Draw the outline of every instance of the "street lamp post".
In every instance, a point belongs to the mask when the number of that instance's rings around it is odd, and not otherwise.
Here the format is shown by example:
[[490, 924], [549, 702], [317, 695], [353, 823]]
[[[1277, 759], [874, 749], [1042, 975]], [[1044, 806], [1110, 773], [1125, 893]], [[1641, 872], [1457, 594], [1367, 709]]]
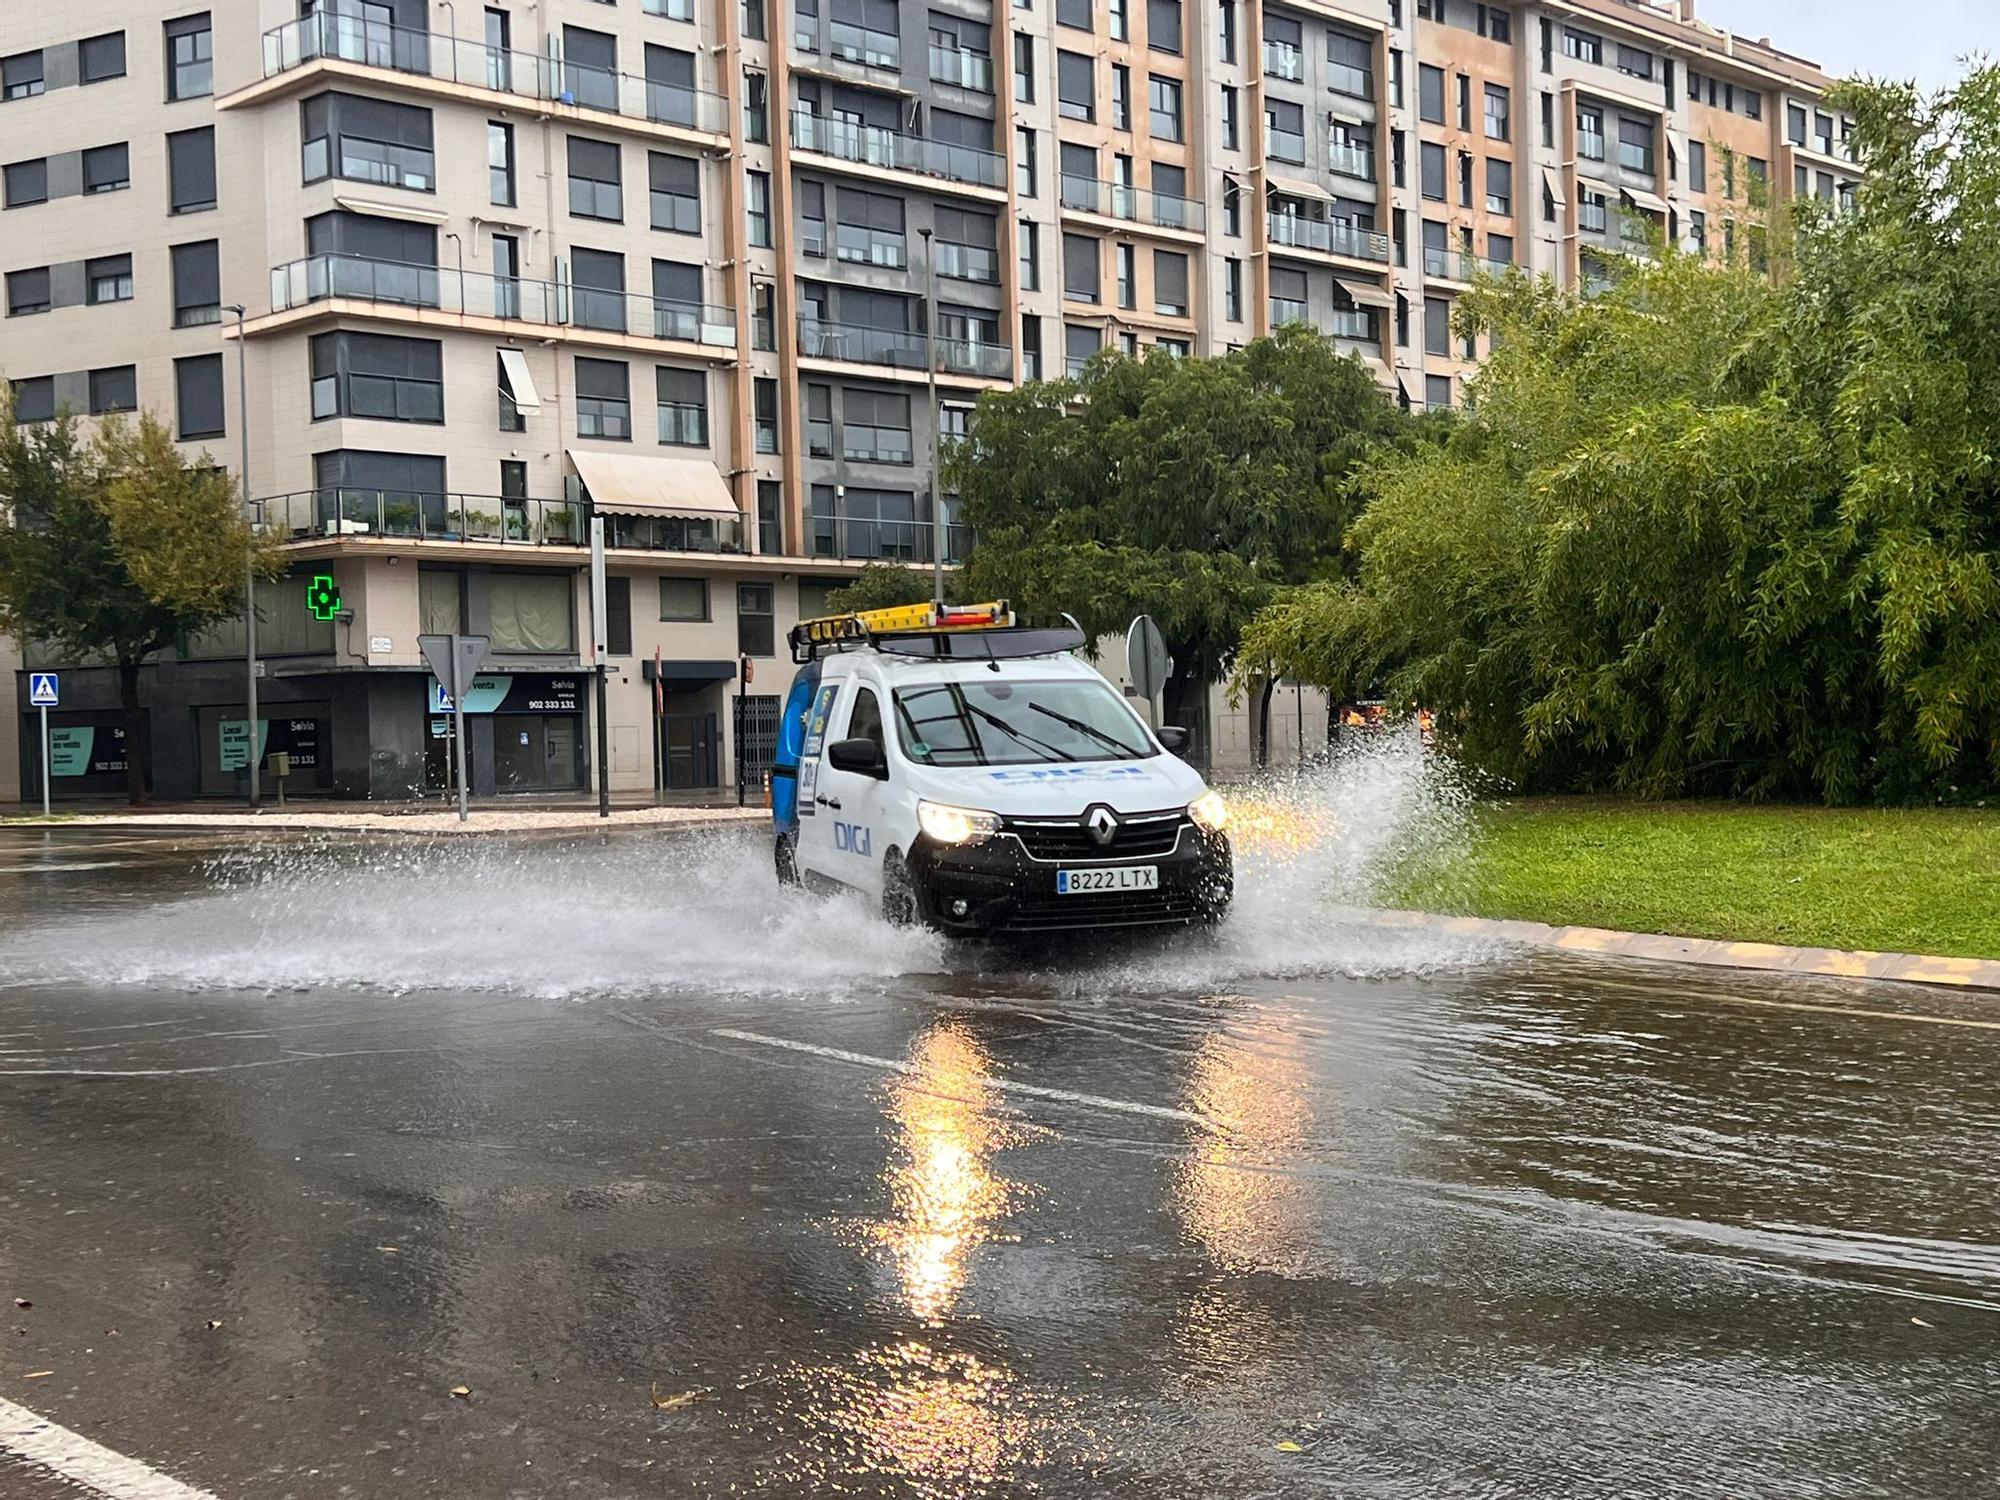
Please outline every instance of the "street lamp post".
[[[249, 809], [256, 811], [260, 804], [259, 757], [260, 752], [255, 581], [254, 564], [246, 563], [245, 587], [247, 788]], [[247, 391], [247, 340], [245, 336], [245, 307], [234, 303], [226, 309], [236, 318], [238, 352], [239, 392], [240, 480], [247, 521], [254, 526], [254, 506], [251, 499]]]
[[926, 227], [919, 230], [924, 248], [926, 279], [925, 306], [930, 447], [929, 462], [929, 499], [932, 512], [934, 592], [934, 603], [941, 612], [945, 601], [944, 575], [945, 531], [938, 490], [939, 425], [940, 417], [937, 396], [938, 345], [936, 334], [935, 282], [932, 228]]

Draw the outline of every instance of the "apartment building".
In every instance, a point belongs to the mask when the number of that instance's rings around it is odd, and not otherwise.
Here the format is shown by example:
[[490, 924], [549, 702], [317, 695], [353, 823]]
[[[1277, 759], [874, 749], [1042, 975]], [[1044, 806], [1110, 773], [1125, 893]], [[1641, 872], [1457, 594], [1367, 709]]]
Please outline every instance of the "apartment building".
[[[290, 755], [293, 793], [397, 798], [446, 786], [451, 761], [418, 634], [464, 629], [493, 639], [468, 738], [474, 791], [563, 792], [593, 780], [586, 536], [602, 516], [610, 550], [609, 763], [616, 788], [716, 789], [764, 759], [784, 682], [783, 633], [866, 560], [955, 561], [969, 544], [930, 468], [933, 450], [962, 436], [981, 391], [1073, 370], [1101, 347], [1212, 355], [1293, 320], [1319, 327], [1411, 407], [1455, 403], [1481, 351], [1451, 336], [1452, 301], [1483, 267], [1513, 263], [1585, 287], [1644, 222], [1717, 254], [1753, 230], [1755, 194], [1840, 196], [1856, 170], [1812, 64], [1702, 25], [1688, 0], [576, 0], [210, 0], [206, 8], [80, 0], [0, 11], [0, 374], [15, 383], [21, 420], [153, 409], [188, 448], [234, 470], [247, 436], [249, 489], [294, 566], [260, 603], [262, 750]], [[145, 674], [145, 743], [128, 750], [109, 672], [67, 663], [0, 661], [21, 732], [0, 738], [0, 787], [39, 783], [39, 754], [18, 666], [68, 666], [53, 768], [59, 797], [114, 791], [138, 752], [161, 796], [234, 796], [245, 781], [241, 626], [188, 642]], [[316, 619], [305, 591], [321, 575], [340, 589], [340, 615]]]

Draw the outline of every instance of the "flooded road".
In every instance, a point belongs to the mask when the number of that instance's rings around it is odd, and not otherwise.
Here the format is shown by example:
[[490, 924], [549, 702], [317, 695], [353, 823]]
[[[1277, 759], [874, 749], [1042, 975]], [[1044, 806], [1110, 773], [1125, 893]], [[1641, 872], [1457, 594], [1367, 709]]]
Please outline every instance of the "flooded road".
[[[1033, 957], [954, 950], [846, 907], [772, 893], [762, 844], [745, 836], [457, 845], [174, 844], [55, 832], [0, 837], [0, 1396], [213, 1496], [1152, 1496], [1977, 1496], [2000, 1491], [2000, 1005], [1948, 995], [1510, 956], [1330, 924], [1313, 867], [1254, 868], [1222, 937]], [[0, 1496], [60, 1491], [0, 1452]]]

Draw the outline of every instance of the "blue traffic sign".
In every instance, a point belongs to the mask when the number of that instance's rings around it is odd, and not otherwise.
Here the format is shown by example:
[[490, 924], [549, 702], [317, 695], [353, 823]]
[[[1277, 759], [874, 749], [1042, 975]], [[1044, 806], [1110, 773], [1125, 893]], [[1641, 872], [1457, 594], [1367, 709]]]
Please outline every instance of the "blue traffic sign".
[[51, 708], [59, 706], [59, 678], [56, 672], [31, 672], [29, 676], [29, 706]]

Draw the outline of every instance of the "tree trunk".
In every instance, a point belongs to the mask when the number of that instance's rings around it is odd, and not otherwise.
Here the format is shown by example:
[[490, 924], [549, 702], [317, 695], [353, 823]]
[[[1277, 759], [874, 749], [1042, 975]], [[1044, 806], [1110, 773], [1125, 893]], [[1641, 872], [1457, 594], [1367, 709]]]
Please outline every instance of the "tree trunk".
[[1260, 768], [1268, 768], [1270, 760], [1271, 705], [1277, 684], [1275, 678], [1267, 676], [1262, 680], [1259, 692], [1257, 734], [1257, 760]]
[[146, 773], [150, 762], [150, 747], [145, 727], [145, 720], [139, 701], [139, 662], [120, 662], [118, 667], [121, 705], [124, 714], [126, 771], [129, 806], [142, 807], [149, 804]]

